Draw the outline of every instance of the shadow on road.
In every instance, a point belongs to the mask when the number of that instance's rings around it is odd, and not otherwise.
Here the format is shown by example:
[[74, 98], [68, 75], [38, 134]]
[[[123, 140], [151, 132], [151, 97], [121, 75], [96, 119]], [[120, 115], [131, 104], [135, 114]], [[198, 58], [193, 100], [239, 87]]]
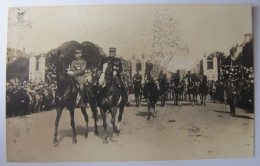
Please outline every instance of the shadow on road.
[[228, 111], [224, 111], [216, 110], [212, 110], [215, 112], [221, 113], [225, 113], [230, 114], [230, 112]]
[[251, 119], [255, 119], [253, 118], [248, 116], [240, 115], [236, 115], [234, 117], [238, 118]]
[[[234, 115], [233, 117], [239, 118], [250, 119], [255, 119], [251, 117], [250, 116], [240, 115], [239, 115]], [[213, 110], [214, 112], [223, 113], [230, 114], [230, 112], [226, 111]]]
[[136, 114], [136, 116], [140, 116], [145, 118], [148, 117], [149, 114], [148, 111], [144, 112], [138, 111]]
[[[109, 126], [107, 130], [108, 131], [104, 131], [104, 130], [103, 126], [98, 126], [98, 135], [95, 135], [95, 131], [94, 127], [89, 127], [88, 133], [92, 133], [91, 132], [96, 136], [103, 140], [103, 143], [108, 143], [108, 141], [113, 142], [117, 142], [117, 140], [113, 140], [114, 134], [112, 130], [110, 132]], [[73, 135], [72, 128], [68, 129], [59, 131], [60, 140], [59, 138], [58, 142], [60, 142], [66, 137], [70, 137], [72, 141]], [[78, 136], [80, 135], [84, 137], [86, 129], [86, 127], [81, 125], [79, 125], [75, 127], [77, 135]]]

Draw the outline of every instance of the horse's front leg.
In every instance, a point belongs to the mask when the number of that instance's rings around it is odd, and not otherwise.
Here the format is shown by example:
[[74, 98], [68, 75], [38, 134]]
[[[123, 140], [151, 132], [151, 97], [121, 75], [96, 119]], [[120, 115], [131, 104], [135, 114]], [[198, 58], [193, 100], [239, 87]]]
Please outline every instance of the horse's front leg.
[[84, 116], [85, 121], [86, 123], [86, 127], [85, 138], [89, 137], [88, 136], [88, 125], [89, 117], [88, 116], [85, 108], [81, 108], [81, 111]]
[[63, 107], [57, 107], [57, 113], [55, 122], [55, 126], [54, 139], [54, 145], [57, 146], [58, 146], [58, 141], [57, 137], [58, 129], [59, 121], [62, 113]]
[[103, 125], [105, 132], [107, 129], [106, 115], [105, 110], [102, 108], [100, 108], [101, 115], [103, 120]]
[[135, 94], [135, 95], [136, 106], [140, 106], [138, 104], [138, 101], [139, 99], [137, 94]]
[[161, 96], [161, 107], [163, 107], [163, 94], [161, 94], [160, 98]]
[[205, 94], [204, 97], [204, 106], [206, 106], [206, 100], [207, 94]]
[[95, 127], [95, 134], [98, 135], [97, 123], [98, 119], [97, 114], [98, 113], [97, 106], [95, 102], [96, 101], [91, 101], [90, 104], [92, 113], [93, 113], [94, 122], [95, 124], [94, 123]]
[[69, 109], [70, 113], [71, 121], [70, 121], [73, 132], [73, 142], [71, 143], [76, 144], [77, 143], [76, 136], [75, 124], [74, 117], [74, 108], [71, 108]]
[[151, 115], [150, 111], [151, 103], [149, 99], [148, 100], [148, 115], [147, 120], [150, 120], [150, 113]]
[[122, 120], [122, 116], [124, 111], [124, 103], [123, 103], [119, 105], [119, 109], [118, 122], [117, 129], [120, 133], [120, 124]]
[[119, 133], [119, 132], [115, 124], [115, 115], [116, 117], [118, 107], [113, 107], [111, 113], [111, 122], [113, 126], [113, 132], [118, 133]]
[[201, 105], [203, 105], [203, 98], [204, 98], [203, 94], [199, 94], [200, 99], [201, 101]]
[[192, 106], [196, 105], [195, 104], [195, 94], [191, 95], [193, 96]]

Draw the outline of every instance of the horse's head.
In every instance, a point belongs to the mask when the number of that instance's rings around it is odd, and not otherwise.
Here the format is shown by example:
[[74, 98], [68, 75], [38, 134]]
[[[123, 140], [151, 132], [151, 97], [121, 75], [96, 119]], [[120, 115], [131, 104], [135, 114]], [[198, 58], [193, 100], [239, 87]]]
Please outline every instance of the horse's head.
[[50, 65], [52, 69], [53, 69], [60, 73], [65, 73], [67, 69], [66, 68], [65, 66], [69, 66], [65, 64], [65, 60], [64, 59], [65, 55], [63, 54], [61, 50], [58, 50], [60, 51], [50, 53], [50, 54], [52, 61], [51, 65]]
[[150, 76], [151, 78], [150, 73], [146, 72], [144, 76], [144, 79], [147, 84], [150, 80]]
[[98, 85], [99, 83], [99, 79], [101, 74], [100, 70], [96, 69], [91, 69], [91, 76], [92, 80], [91, 78], [91, 84], [94, 85]]

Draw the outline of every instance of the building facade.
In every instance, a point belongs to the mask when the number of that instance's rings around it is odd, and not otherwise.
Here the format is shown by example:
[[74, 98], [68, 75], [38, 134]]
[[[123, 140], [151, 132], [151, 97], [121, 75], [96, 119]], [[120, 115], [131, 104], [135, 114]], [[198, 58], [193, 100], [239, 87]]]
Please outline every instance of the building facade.
[[32, 82], [45, 82], [45, 57], [43, 54], [39, 56], [31, 56], [29, 59], [29, 81]]

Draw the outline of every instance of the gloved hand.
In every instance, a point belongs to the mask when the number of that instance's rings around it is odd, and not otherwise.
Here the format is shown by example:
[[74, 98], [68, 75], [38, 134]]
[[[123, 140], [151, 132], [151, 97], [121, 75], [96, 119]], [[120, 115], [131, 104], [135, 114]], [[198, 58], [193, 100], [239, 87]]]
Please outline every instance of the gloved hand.
[[72, 76], [74, 73], [73, 71], [68, 71], [67, 74]]
[[113, 76], [114, 76], [118, 73], [116, 71], [113, 71]]
[[104, 83], [105, 78], [105, 74], [103, 73], [102, 73], [99, 79], [99, 85], [103, 85]]

